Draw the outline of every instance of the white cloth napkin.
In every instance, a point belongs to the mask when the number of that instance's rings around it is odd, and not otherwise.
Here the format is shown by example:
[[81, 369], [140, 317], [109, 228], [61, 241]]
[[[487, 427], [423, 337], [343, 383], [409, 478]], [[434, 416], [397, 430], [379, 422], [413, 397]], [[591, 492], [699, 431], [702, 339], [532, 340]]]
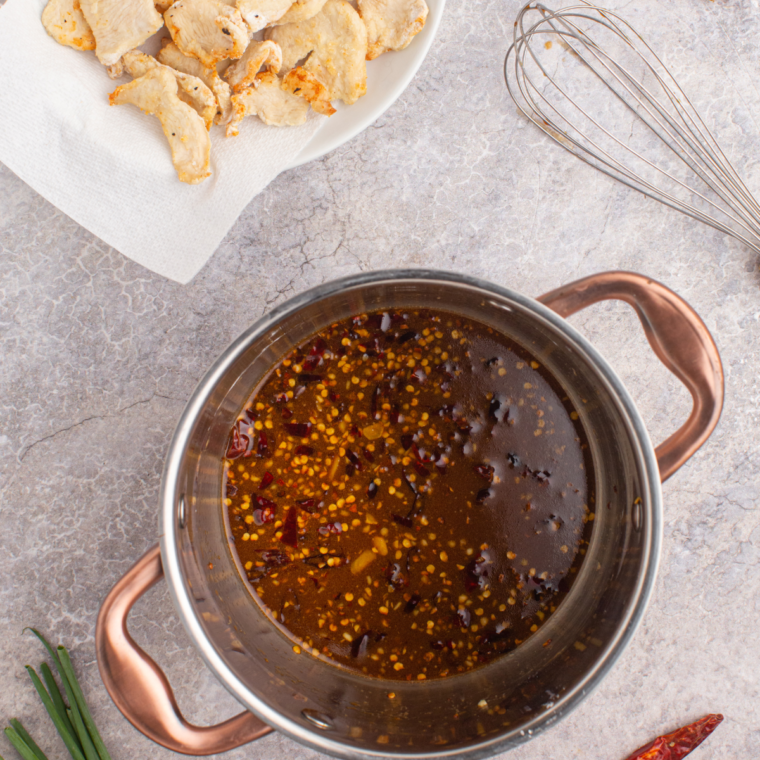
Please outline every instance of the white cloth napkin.
[[47, 0], [8, 0], [0, 9], [0, 160], [18, 176], [67, 215], [120, 252], [149, 269], [181, 283], [189, 282], [208, 260], [245, 206], [293, 161], [326, 119], [312, 112], [303, 127], [267, 127], [254, 116], [244, 120], [238, 137], [226, 138], [222, 127], [212, 126], [211, 177], [200, 185], [190, 186], [178, 181], [159, 121], [131, 106], [109, 106], [108, 95], [120, 82], [111, 81], [94, 54], [62, 46], [48, 36], [39, 19]]

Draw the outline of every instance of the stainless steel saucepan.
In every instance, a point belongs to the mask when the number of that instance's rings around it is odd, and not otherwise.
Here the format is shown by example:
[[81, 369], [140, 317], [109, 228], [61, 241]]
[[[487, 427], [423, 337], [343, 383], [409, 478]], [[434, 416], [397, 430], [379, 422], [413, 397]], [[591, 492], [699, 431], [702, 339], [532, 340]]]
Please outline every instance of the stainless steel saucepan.
[[[717, 349], [705, 325], [685, 302], [658, 282], [633, 273], [611, 272], [593, 275], [535, 299], [464, 275], [424, 270], [392, 270], [347, 277], [301, 293], [259, 320], [228, 347], [204, 377], [184, 410], [167, 455], [160, 496], [159, 542], [117, 584], [102, 605], [97, 626], [97, 649], [101, 675], [115, 703], [137, 729], [162, 746], [191, 755], [207, 755], [235, 748], [275, 729], [317, 750], [343, 758], [483, 758], [512, 747], [549, 728], [581, 702], [612, 667], [640, 622], [655, 580], [663, 526], [660, 481], [670, 477], [703, 444], [717, 423], [722, 406], [723, 374]], [[267, 620], [235, 566], [221, 508], [222, 464], [228, 433], [256, 383], [292, 348], [332, 322], [372, 309], [438, 308], [488, 324], [527, 347], [557, 379], [580, 412], [595, 462], [596, 519], [588, 552], [572, 590], [536, 636], [490, 664], [469, 673], [423, 682], [390, 682], [362, 676], [293, 650], [292, 644]], [[627, 390], [602, 356], [563, 318], [603, 299], [621, 299], [635, 308], [656, 356], [688, 387], [694, 407], [686, 423], [655, 450]], [[134, 602], [162, 577], [166, 579], [179, 616], [208, 667], [246, 709], [238, 716], [213, 727], [195, 727], [183, 719], [165, 675], [129, 635], [125, 621]]]

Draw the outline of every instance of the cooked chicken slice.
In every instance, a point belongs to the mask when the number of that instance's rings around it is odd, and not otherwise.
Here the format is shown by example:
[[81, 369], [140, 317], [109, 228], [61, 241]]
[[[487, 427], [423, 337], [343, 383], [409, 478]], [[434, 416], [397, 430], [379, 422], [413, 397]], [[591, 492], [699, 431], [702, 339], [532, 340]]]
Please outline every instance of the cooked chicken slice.
[[138, 50], [134, 50], [124, 54], [122, 60], [127, 71], [136, 80], [155, 68], [166, 68], [178, 81], [178, 97], [193, 108], [203, 119], [208, 131], [217, 112], [217, 101], [211, 90], [198, 78], [165, 66], [154, 58]]
[[283, 66], [288, 70], [294, 68], [296, 63], [308, 56], [303, 68], [313, 74], [327, 87], [329, 100], [339, 99], [350, 105], [366, 93], [366, 77], [367, 29], [358, 14], [347, 0], [327, 0], [321, 12], [307, 20], [274, 27], [267, 30], [266, 37], [280, 44], [283, 55]]
[[253, 83], [260, 69], [265, 66], [267, 70], [278, 73], [282, 64], [282, 52], [278, 45], [271, 41], [264, 41], [260, 42], [254, 40], [249, 45], [242, 57], [227, 68], [224, 77], [232, 87], [235, 93], [245, 89]]
[[164, 15], [167, 27], [175, 44], [185, 55], [195, 57], [208, 67], [214, 66], [217, 62], [229, 58], [240, 58], [249, 43], [249, 32], [238, 10], [229, 6], [220, 0], [177, 0]]
[[209, 176], [210, 138], [202, 119], [194, 109], [178, 98], [178, 81], [167, 67], [161, 66], [150, 70], [141, 77], [116, 89], [109, 97], [110, 105], [133, 104], [147, 113], [158, 117], [171, 148], [173, 162], [180, 181], [195, 185]]
[[282, 89], [278, 76], [271, 72], [264, 72], [255, 80], [254, 85], [243, 91], [232, 95], [233, 117], [226, 130], [227, 137], [238, 135], [240, 122], [248, 115], [256, 115], [266, 124], [274, 126], [296, 126], [305, 123], [309, 105], [305, 99], [291, 94]]
[[156, 10], [152, 0], [80, 0], [82, 11], [93, 32], [96, 43], [95, 53], [100, 62], [107, 66], [115, 64], [124, 53], [142, 44], [163, 26], [163, 19]]
[[326, 1], [327, 0], [297, 0], [280, 19], [274, 22], [270, 22], [269, 26], [275, 26], [307, 20], [311, 18], [321, 11]]
[[46, 30], [51, 37], [61, 44], [81, 50], [95, 50], [96, 44], [92, 30], [82, 12], [79, 0], [50, 0], [42, 13], [42, 22]]
[[368, 47], [367, 60], [371, 60], [386, 52], [406, 48], [416, 34], [420, 32], [424, 26], [428, 13], [428, 7], [425, 0], [358, 0], [357, 5], [359, 13], [368, 30]]
[[214, 122], [218, 124], [227, 124], [231, 116], [231, 88], [219, 75], [215, 66], [209, 67], [204, 66], [198, 59], [184, 55], [171, 40], [165, 38], [163, 47], [157, 57], [160, 62], [176, 70], [199, 78], [213, 93], [216, 99], [217, 107]]
[[253, 33], [273, 23], [283, 16], [292, 4], [293, 0], [237, 0], [237, 7]]
[[124, 68], [123, 57], [115, 63], [105, 67], [108, 75], [112, 80], [118, 79], [122, 76], [124, 72]]
[[282, 88], [286, 91], [303, 98], [310, 103], [314, 110], [327, 116], [331, 116], [335, 111], [328, 98], [327, 89], [323, 83], [319, 81], [315, 75], [305, 70], [301, 67], [297, 67], [286, 74], [282, 81]]

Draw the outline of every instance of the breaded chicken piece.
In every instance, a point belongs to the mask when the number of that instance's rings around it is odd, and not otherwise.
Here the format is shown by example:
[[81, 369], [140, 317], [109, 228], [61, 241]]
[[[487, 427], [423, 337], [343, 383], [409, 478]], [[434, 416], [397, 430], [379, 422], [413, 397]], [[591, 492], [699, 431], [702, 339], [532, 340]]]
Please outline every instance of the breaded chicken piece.
[[292, 4], [293, 0], [237, 0], [237, 7], [253, 33], [258, 31], [275, 22], [285, 14]]
[[283, 67], [287, 70], [293, 69], [300, 60], [309, 57], [302, 66], [327, 87], [329, 100], [339, 99], [348, 105], [353, 103], [366, 92], [367, 28], [350, 3], [345, 0], [327, 0], [321, 12], [307, 20], [274, 27], [266, 31], [266, 38], [279, 43], [283, 54]]
[[221, 78], [215, 66], [208, 67], [203, 65], [198, 59], [184, 55], [170, 39], [164, 39], [162, 48], [157, 57], [160, 62], [174, 69], [199, 78], [213, 93], [217, 102], [217, 112], [214, 119], [215, 124], [227, 124], [231, 117], [231, 89], [228, 83]]
[[143, 76], [116, 89], [109, 97], [110, 105], [129, 104], [137, 106], [147, 113], [158, 117], [171, 149], [173, 162], [180, 181], [191, 184], [200, 183], [210, 175], [210, 137], [202, 119], [194, 109], [178, 97], [178, 81], [167, 67], [161, 66], [152, 69]]
[[428, 7], [425, 0], [357, 0], [358, 11], [368, 30], [368, 47], [367, 60], [371, 60], [386, 52], [404, 49], [409, 45], [414, 36], [420, 32], [424, 26], [428, 13]]
[[48, 34], [60, 44], [84, 51], [95, 50], [96, 44], [92, 30], [82, 12], [79, 0], [50, 0], [42, 13], [42, 22]]
[[225, 72], [224, 77], [232, 87], [234, 92], [238, 92], [250, 86], [254, 81], [261, 68], [278, 73], [282, 64], [282, 52], [278, 45], [271, 41], [257, 41], [253, 40], [249, 45], [242, 57], [230, 65]]
[[286, 74], [282, 81], [282, 88], [286, 91], [304, 98], [316, 112], [329, 116], [336, 112], [329, 100], [327, 89], [323, 83], [318, 80], [316, 76], [300, 67], [296, 67]]
[[141, 77], [150, 71], [158, 67], [165, 68], [178, 80], [178, 97], [193, 108], [201, 117], [209, 130], [217, 111], [217, 102], [213, 93], [199, 78], [175, 70], [169, 66], [165, 66], [154, 58], [138, 50], [133, 50], [125, 54], [121, 59], [129, 75], [136, 79]]
[[80, 0], [81, 9], [92, 30], [96, 43], [95, 53], [98, 58], [106, 67], [116, 63], [124, 53], [137, 47], [143, 43], [163, 26], [163, 18], [156, 10], [152, 0]]
[[252, 86], [241, 92], [232, 94], [233, 117], [226, 130], [227, 137], [238, 135], [239, 125], [247, 115], [256, 115], [266, 124], [274, 126], [296, 126], [305, 123], [309, 106], [305, 99], [291, 94], [283, 89], [277, 75], [271, 72], [263, 72], [256, 80]]
[[225, 59], [238, 58], [244, 53], [249, 41], [249, 30], [238, 10], [219, 0], [178, 0], [164, 14], [167, 27], [174, 42], [184, 55], [197, 58], [205, 66], [210, 67]]

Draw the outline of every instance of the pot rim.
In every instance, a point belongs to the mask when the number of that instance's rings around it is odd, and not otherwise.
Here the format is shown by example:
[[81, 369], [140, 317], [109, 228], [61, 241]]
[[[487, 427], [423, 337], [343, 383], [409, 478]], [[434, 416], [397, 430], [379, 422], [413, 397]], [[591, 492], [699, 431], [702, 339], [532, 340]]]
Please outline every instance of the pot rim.
[[[563, 318], [535, 299], [476, 277], [448, 271], [420, 268], [379, 270], [342, 277], [309, 289], [287, 300], [257, 320], [225, 349], [198, 384], [181, 415], [168, 450], [160, 488], [159, 536], [164, 573], [174, 605], [191, 640], [206, 665], [228, 691], [247, 709], [281, 733], [311, 748], [334, 756], [376, 760], [389, 757], [412, 760], [473, 758], [488, 757], [524, 742], [556, 723], [571, 712], [598, 686], [626, 648], [640, 624], [652, 593], [660, 558], [663, 524], [660, 476], [654, 449], [639, 411], [618, 375], [591, 343]], [[193, 607], [181, 569], [175, 517], [181, 495], [179, 482], [184, 452], [196, 422], [213, 390], [230, 367], [254, 340], [286, 316], [311, 303], [348, 289], [382, 283], [398, 283], [411, 280], [463, 284], [515, 302], [554, 328], [590, 362], [620, 407], [629, 426], [642, 483], [642, 491], [648, 497], [642, 505], [645, 511], [642, 568], [625, 616], [592, 670], [551, 707], [526, 724], [485, 740], [447, 750], [438, 748], [423, 752], [393, 752], [369, 749], [359, 750], [287, 718], [254, 695], [221, 658], [208, 639]]]

